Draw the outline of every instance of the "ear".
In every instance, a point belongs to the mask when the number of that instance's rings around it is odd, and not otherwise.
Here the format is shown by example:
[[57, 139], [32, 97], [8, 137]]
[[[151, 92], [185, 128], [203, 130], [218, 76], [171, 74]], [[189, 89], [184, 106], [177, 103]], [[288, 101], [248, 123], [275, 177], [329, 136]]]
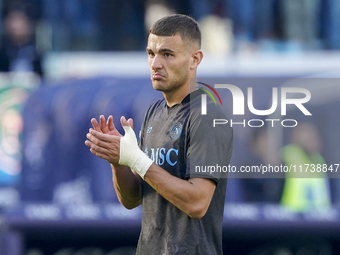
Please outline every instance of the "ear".
[[203, 54], [201, 50], [195, 50], [192, 54], [191, 63], [190, 68], [193, 69], [197, 68], [200, 63], [201, 62], [203, 58]]

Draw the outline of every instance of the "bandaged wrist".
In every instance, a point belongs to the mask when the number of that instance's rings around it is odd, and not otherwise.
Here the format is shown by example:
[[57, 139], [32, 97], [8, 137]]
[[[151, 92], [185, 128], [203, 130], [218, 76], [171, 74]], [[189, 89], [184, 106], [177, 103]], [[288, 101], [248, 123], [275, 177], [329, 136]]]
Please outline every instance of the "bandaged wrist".
[[140, 175], [143, 179], [146, 173], [153, 162], [149, 157], [142, 152], [138, 146], [137, 140], [134, 130], [129, 126], [123, 126], [125, 133], [124, 137], [121, 138], [120, 143], [120, 149], [119, 164], [128, 166]]

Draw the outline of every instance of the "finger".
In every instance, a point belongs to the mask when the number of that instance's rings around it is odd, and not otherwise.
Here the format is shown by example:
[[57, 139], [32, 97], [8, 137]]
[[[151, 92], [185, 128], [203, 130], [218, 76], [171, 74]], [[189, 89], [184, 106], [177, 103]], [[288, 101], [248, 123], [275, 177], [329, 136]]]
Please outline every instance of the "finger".
[[108, 155], [110, 154], [109, 150], [103, 147], [97, 145], [93, 143], [91, 143], [89, 147], [93, 150], [99, 153], [103, 154]]
[[120, 120], [121, 120], [121, 125], [124, 126], [130, 126], [128, 122], [125, 117], [126, 116], [122, 116]]
[[107, 151], [102, 151], [95, 148], [90, 148], [90, 152], [95, 155], [107, 161], [111, 164], [118, 164], [119, 159], [119, 155], [118, 157], [112, 157], [112, 154], [110, 157], [110, 153], [106, 152]]
[[91, 134], [92, 132], [96, 132], [96, 134], [103, 134], [98, 132], [97, 132], [93, 130], [92, 129], [91, 133], [89, 133], [85, 136], [90, 140], [91, 143], [101, 147], [109, 149], [110, 145], [111, 144], [107, 141], [103, 141], [103, 140], [98, 138], [92, 134]]
[[91, 148], [92, 142], [90, 140], [86, 140], [85, 143], [85, 145]]
[[90, 131], [87, 135], [88, 139], [89, 139], [93, 142], [94, 142], [99, 145], [98, 143], [101, 142], [103, 142], [103, 144], [108, 145], [110, 143], [115, 142], [113, 141], [118, 140], [119, 143], [120, 141], [120, 137], [115, 135], [104, 134], [96, 131], [94, 130], [90, 130]]
[[133, 120], [134, 119], [130, 118], [129, 117], [128, 122], [131, 128], [133, 128]]
[[96, 156], [97, 156], [105, 160], [108, 160], [108, 156], [95, 150], [91, 148], [90, 151], [90, 152]]
[[85, 143], [85, 145], [97, 151], [107, 155], [109, 154], [109, 150], [103, 147], [101, 147], [97, 145], [96, 144], [91, 142], [90, 140], [86, 140]]
[[116, 129], [114, 124], [113, 121], [113, 117], [111, 114], [108, 118], [107, 123], [108, 128], [111, 132], [112, 131]]
[[101, 115], [99, 119], [100, 119], [100, 126], [101, 130], [103, 133], [107, 133], [109, 130], [106, 124], [106, 121], [104, 115]]
[[92, 118], [91, 121], [91, 123], [93, 127], [96, 131], [101, 132], [100, 126], [99, 125], [96, 119], [94, 118]]

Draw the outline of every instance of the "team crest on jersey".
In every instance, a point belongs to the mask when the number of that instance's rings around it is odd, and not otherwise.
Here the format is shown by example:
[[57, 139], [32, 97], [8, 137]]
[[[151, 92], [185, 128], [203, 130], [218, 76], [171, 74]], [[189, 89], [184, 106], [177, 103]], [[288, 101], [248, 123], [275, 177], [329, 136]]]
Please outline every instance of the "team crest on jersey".
[[180, 123], [176, 123], [178, 124], [175, 124], [172, 128], [170, 132], [170, 135], [172, 139], [176, 139], [181, 135], [182, 129], [182, 124]]

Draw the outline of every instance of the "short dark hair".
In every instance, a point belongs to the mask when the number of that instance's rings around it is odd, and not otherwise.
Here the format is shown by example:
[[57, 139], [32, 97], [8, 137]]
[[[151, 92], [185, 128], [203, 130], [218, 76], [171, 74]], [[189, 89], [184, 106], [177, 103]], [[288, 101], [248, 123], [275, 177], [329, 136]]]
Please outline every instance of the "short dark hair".
[[198, 23], [192, 18], [186, 15], [178, 14], [168, 16], [164, 17], [155, 22], [148, 32], [158, 36], [173, 36], [179, 34], [184, 42], [186, 40], [193, 42], [196, 42], [201, 49], [201, 32], [199, 28]]

